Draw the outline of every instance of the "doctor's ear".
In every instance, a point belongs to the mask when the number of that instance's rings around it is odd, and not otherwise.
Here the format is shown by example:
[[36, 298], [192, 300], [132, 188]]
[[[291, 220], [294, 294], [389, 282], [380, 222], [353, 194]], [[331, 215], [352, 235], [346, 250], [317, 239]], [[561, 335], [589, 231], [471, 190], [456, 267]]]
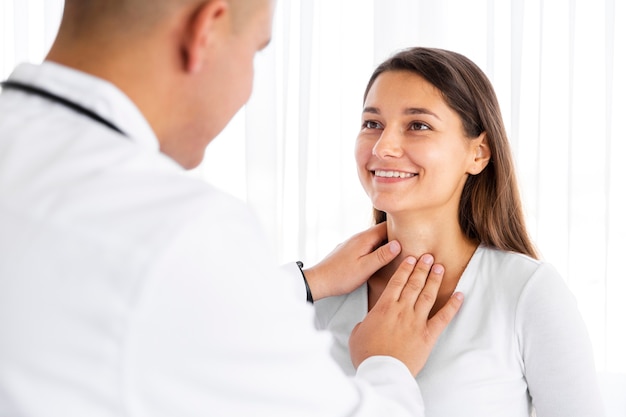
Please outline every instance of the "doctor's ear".
[[473, 159], [470, 163], [470, 167], [468, 169], [468, 173], [472, 175], [476, 175], [483, 171], [483, 170], [488, 164], [491, 157], [491, 152], [487, 138], [486, 132], [482, 132], [477, 138], [471, 140], [472, 142], [471, 146], [472, 148]]
[[220, 38], [225, 32], [230, 29], [228, 12], [230, 12], [229, 3], [225, 0], [209, 0], [211, 1], [202, 2], [193, 10], [189, 14], [184, 27], [184, 33], [181, 47], [182, 49], [184, 70], [191, 73], [198, 73], [211, 57], [212, 49], [220, 43]]

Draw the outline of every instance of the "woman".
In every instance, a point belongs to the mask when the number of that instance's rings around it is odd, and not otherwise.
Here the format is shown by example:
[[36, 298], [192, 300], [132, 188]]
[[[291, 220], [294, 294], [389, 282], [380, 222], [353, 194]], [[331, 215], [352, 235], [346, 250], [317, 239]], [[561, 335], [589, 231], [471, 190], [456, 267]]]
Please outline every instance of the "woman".
[[[446, 270], [433, 313], [457, 290], [467, 295], [461, 311], [442, 335], [417, 380], [421, 389], [428, 417], [518, 417], [531, 415], [534, 409], [538, 417], [603, 416], [602, 400], [598, 392], [590, 342], [574, 298], [554, 268], [539, 260], [525, 227], [511, 153], [494, 90], [484, 73], [466, 57], [450, 51], [426, 48], [414, 48], [398, 53], [380, 65], [373, 73], [365, 92], [361, 131], [358, 136], [355, 153], [360, 181], [372, 202], [376, 223], [386, 221], [389, 240], [399, 240], [403, 253], [397, 259], [430, 253]], [[398, 265], [394, 262], [376, 273], [366, 284], [349, 295], [322, 300], [316, 303], [317, 327], [329, 329], [334, 335], [333, 356], [347, 373], [353, 373], [347, 346], [350, 332], [376, 302], [391, 275]]]

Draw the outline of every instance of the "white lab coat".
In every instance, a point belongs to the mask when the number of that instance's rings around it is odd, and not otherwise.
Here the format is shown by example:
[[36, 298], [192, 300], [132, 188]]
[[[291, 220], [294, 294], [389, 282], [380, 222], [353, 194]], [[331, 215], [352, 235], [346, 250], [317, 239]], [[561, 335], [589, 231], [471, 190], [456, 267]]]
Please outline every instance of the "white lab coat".
[[0, 96], [0, 415], [66, 417], [159, 416], [420, 416], [423, 403], [416, 382], [403, 364], [390, 357], [373, 357], [363, 363], [354, 379], [345, 376], [329, 355], [330, 336], [313, 328], [313, 309], [304, 300], [300, 277], [279, 271], [258, 224], [244, 204], [204, 183], [185, 175], [181, 167], [159, 151], [157, 139], [139, 110], [119, 89], [102, 80], [49, 62], [39, 66], [24, 64], [17, 68], [10, 79], [36, 85], [93, 110], [126, 132], [128, 138], [64, 106], [35, 95], [7, 89]]

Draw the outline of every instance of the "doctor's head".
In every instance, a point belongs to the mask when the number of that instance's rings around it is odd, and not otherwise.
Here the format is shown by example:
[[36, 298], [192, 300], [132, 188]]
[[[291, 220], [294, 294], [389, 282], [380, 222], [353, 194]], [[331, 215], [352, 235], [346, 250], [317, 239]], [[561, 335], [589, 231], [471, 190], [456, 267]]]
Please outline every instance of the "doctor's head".
[[374, 216], [377, 223], [384, 221], [388, 216], [423, 219], [429, 221], [458, 222], [467, 238], [492, 246], [534, 255], [534, 251], [526, 233], [510, 147], [494, 89], [480, 68], [463, 55], [445, 50], [430, 48], [410, 48], [394, 55], [375, 69], [365, 90], [361, 129], [357, 139], [355, 150], [359, 178], [374, 207]]
[[159, 139], [161, 150], [186, 168], [192, 168], [201, 162], [206, 146], [224, 127], [249, 98], [252, 88], [254, 55], [270, 42], [274, 0], [66, 0], [62, 24], [48, 59], [92, 74], [110, 81], [131, 98], [146, 118]]

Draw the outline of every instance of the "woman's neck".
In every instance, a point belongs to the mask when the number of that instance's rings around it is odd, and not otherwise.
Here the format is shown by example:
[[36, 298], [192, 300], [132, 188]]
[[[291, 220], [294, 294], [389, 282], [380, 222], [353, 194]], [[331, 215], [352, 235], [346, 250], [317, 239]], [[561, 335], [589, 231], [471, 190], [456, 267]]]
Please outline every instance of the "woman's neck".
[[452, 294], [469, 261], [478, 245], [478, 243], [467, 238], [463, 233], [457, 221], [447, 221], [441, 217], [437, 218], [406, 215], [387, 215], [387, 226], [388, 240], [398, 240], [402, 247], [401, 254], [391, 263], [376, 273], [368, 282], [370, 308], [375, 304], [390, 278], [397, 269], [401, 261], [410, 255], [418, 258], [427, 253], [433, 255], [435, 262], [443, 265], [445, 269], [444, 277], [433, 312], [438, 310]]

